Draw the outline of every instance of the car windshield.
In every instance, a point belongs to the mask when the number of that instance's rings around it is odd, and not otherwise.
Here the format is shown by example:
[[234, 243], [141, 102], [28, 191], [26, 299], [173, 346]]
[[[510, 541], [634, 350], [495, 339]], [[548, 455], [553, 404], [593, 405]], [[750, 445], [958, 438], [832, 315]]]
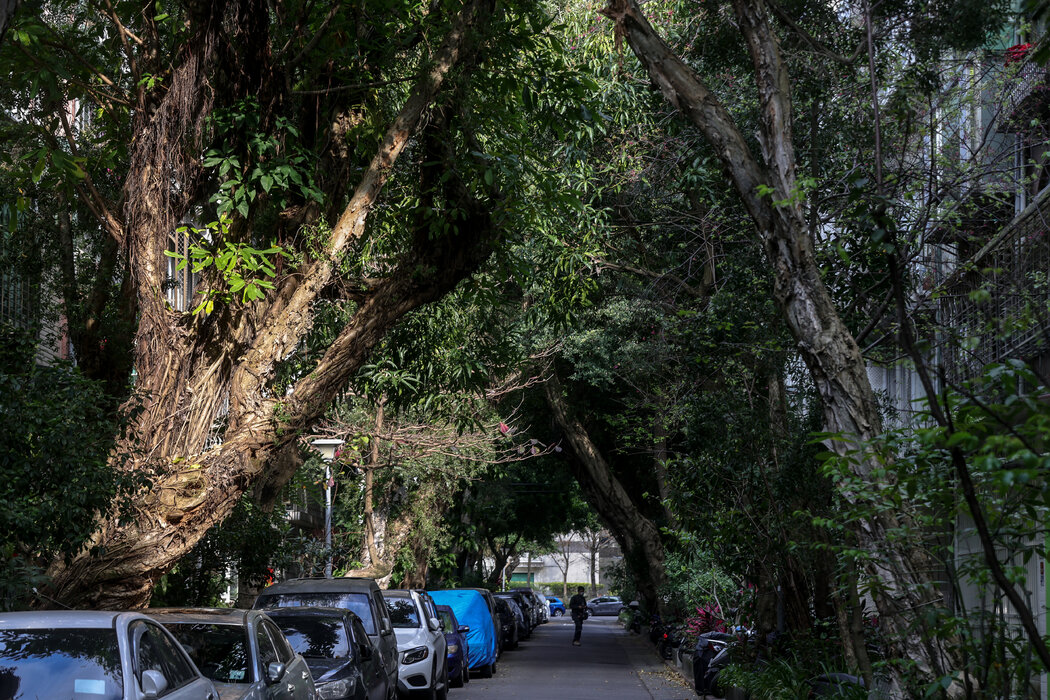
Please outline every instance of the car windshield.
[[254, 607], [263, 609], [272, 608], [301, 607], [307, 606], [334, 607], [349, 610], [358, 614], [368, 635], [376, 635], [376, 627], [367, 593], [319, 592], [300, 592], [298, 593], [275, 593], [260, 595]]
[[389, 611], [393, 627], [398, 629], [409, 628], [419, 628], [421, 624], [417, 609], [415, 603], [409, 598], [385, 598], [386, 604]]
[[251, 667], [247, 645], [247, 637], [246, 628], [241, 625], [225, 624], [166, 623], [165, 627], [174, 634], [203, 675], [217, 682], [224, 683], [247, 683], [252, 681]]
[[341, 619], [312, 616], [293, 617], [281, 616], [275, 620], [296, 652], [308, 658], [347, 658], [350, 654], [349, 642], [346, 631]]
[[0, 700], [25, 700], [41, 698], [90, 698], [94, 700], [118, 700], [123, 698], [123, 680], [116, 632], [112, 628], [98, 629], [0, 630]]

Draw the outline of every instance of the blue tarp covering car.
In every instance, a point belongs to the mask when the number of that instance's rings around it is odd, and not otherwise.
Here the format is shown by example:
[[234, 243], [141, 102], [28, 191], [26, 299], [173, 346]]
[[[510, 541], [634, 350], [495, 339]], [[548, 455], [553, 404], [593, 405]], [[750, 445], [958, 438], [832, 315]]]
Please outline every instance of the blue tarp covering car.
[[497, 642], [491, 612], [485, 599], [479, 591], [468, 589], [428, 591], [436, 605], [447, 605], [451, 607], [459, 623], [470, 628], [467, 634], [468, 652], [468, 667], [473, 670], [480, 670], [484, 676], [492, 673], [497, 657]]

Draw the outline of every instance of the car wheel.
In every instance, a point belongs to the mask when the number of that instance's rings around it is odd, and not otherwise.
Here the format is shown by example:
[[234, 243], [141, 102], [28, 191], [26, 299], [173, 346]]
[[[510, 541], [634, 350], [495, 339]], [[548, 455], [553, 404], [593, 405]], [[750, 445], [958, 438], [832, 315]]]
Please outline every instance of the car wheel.
[[483, 678], [488, 679], [493, 677], [495, 665], [495, 662], [492, 662], [481, 667], [479, 675]]
[[554, 616], [563, 616], [565, 615], [565, 611], [559, 609], [554, 611]]
[[456, 677], [450, 680], [450, 686], [454, 688], [462, 688], [470, 677], [466, 669], [461, 663], [459, 673]]
[[469, 670], [466, 665], [466, 661], [464, 659], [461, 675], [462, 683], [466, 684], [470, 682], [470, 674]]

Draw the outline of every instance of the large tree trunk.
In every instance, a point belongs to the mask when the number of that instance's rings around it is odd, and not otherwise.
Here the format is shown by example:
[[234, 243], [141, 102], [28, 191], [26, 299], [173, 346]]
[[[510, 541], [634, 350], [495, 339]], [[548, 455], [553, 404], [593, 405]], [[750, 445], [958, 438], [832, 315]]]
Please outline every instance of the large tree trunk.
[[554, 373], [544, 385], [545, 396], [554, 421], [562, 433], [569, 448], [571, 467], [589, 501], [620, 544], [626, 563], [637, 578], [639, 593], [649, 610], [662, 612], [660, 592], [666, 581], [664, 545], [658, 527], [640, 511], [616, 476], [581, 422], [571, 414], [558, 376]]
[[[828, 445], [841, 453], [880, 433], [881, 420], [860, 350], [839, 315], [821, 279], [810, 234], [797, 194], [790, 83], [777, 39], [769, 23], [764, 1], [733, 0], [737, 25], [750, 51], [759, 98], [761, 154], [754, 155], [729, 113], [698, 76], [657, 35], [634, 0], [611, 0], [604, 13], [615, 21], [617, 38], [625, 38], [667, 100], [697, 127], [714, 148], [751, 217], [770, 264], [775, 297], [822, 400], [826, 430], [846, 438]], [[882, 628], [894, 657], [911, 659], [922, 676], [933, 680], [956, 666], [945, 644], [923, 634], [918, 612], [938, 603], [939, 593], [929, 575], [938, 567], [920, 550], [903, 551], [888, 541], [887, 532], [901, 525], [892, 513], [875, 513], [855, 523], [854, 532], [860, 546], [870, 553], [866, 574], [881, 585], [876, 596]], [[882, 475], [874, 458], [851, 460], [856, 476], [875, 489], [892, 488], [892, 480]], [[895, 697], [909, 695], [898, 667], [893, 667]], [[761, 196], [759, 186], [772, 187], [771, 196]]]
[[[298, 347], [311, 327], [313, 303], [338, 283], [338, 263], [351, 245], [365, 235], [365, 222], [404, 148], [466, 47], [479, 13], [490, 9], [489, 2], [467, 2], [416, 83], [361, 178], [345, 210], [316, 256], [277, 280], [277, 288], [263, 300], [249, 304], [217, 303], [212, 313], [192, 316], [168, 308], [163, 291], [167, 237], [194, 202], [200, 178], [199, 155], [206, 126], [219, 94], [230, 102], [242, 95], [257, 95], [265, 110], [271, 91], [284, 83], [269, 70], [268, 9], [263, 0], [243, 0], [238, 3], [198, 3], [192, 6], [204, 16], [191, 16], [190, 31], [198, 33], [178, 58], [162, 100], [153, 110], [143, 107], [135, 123], [135, 137], [125, 189], [123, 240], [130, 254], [140, 318], [136, 341], [138, 382], [132, 403], [139, 406], [129, 439], [117, 447], [132, 467], [153, 473], [152, 489], [134, 497], [132, 522], [115, 516], [103, 522], [87, 548], [72, 561], [51, 566], [51, 595], [67, 605], [112, 608], [142, 607], [148, 603], [154, 582], [199, 541], [208, 529], [225, 518], [248, 488], [268, 474], [271, 461], [323, 412], [385, 334], [405, 314], [446, 294], [489, 256], [494, 233], [491, 218], [481, 206], [470, 207], [457, 235], [431, 241], [421, 232], [390, 274], [377, 282], [311, 372], [296, 383], [290, 393], [271, 391], [278, 363]], [[228, 400], [221, 445], [206, 447]], [[291, 474], [285, 469], [266, 484], [271, 494]]]

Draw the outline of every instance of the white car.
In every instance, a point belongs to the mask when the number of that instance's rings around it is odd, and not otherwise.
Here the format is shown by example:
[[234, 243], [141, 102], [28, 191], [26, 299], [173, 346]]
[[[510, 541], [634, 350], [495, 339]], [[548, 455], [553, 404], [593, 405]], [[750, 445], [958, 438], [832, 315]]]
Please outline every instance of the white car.
[[427, 605], [420, 593], [413, 590], [395, 590], [382, 591], [392, 621], [399, 654], [398, 683], [398, 695], [403, 698], [416, 693], [433, 700], [445, 700], [448, 693], [447, 645], [440, 620], [433, 605]]

